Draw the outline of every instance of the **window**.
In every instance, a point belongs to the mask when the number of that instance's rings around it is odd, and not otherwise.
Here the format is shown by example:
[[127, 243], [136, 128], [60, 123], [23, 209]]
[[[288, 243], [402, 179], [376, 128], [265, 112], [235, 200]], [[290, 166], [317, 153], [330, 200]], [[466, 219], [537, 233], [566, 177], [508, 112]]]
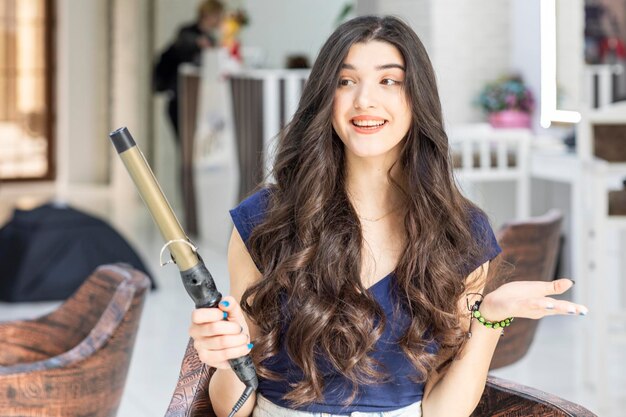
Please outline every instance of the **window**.
[[53, 39], [52, 24], [53, 0], [0, 0], [0, 181], [34, 179], [54, 179], [53, 143], [52, 90], [53, 74], [52, 67]]

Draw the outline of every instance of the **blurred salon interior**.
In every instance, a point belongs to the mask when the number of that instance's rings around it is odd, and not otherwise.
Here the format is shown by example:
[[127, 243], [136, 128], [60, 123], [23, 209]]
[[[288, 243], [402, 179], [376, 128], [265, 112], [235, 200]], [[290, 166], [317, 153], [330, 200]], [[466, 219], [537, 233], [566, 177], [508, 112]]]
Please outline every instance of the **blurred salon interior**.
[[[0, 269], [0, 323], [32, 319], [55, 311], [82, 281], [62, 283], [45, 274], [61, 264], [86, 279], [95, 265], [121, 260], [147, 273], [154, 288], [146, 293], [133, 350], [117, 413], [121, 417], [151, 417], [164, 414], [171, 402], [188, 339], [189, 318], [194, 305], [184, 289], [176, 265], [159, 265], [168, 256], [163, 241], [107, 134], [126, 125], [143, 152], [176, 215], [211, 272], [221, 293], [228, 294], [226, 252], [232, 224], [227, 211], [252, 192], [271, 167], [276, 134], [291, 119], [319, 47], [337, 26], [352, 17], [369, 14], [398, 15], [413, 27], [429, 52], [436, 74], [456, 178], [463, 192], [487, 212], [500, 238], [509, 224], [534, 224], [557, 212], [557, 232], [546, 253], [534, 253], [518, 269], [541, 270], [542, 280], [571, 276], [577, 285], [563, 297], [589, 306], [587, 317], [546, 317], [529, 332], [515, 359], [493, 368], [490, 374], [558, 396], [606, 417], [623, 417], [626, 399], [626, 0], [224, 0], [220, 3], [187, 0], [0, 0]], [[69, 224], [48, 232], [60, 210]], [[99, 222], [92, 233], [79, 231], [87, 217]], [[50, 242], [31, 257], [25, 248], [44, 242]], [[110, 246], [125, 247], [126, 255], [105, 254]], [[54, 292], [55, 284], [68, 291]]]

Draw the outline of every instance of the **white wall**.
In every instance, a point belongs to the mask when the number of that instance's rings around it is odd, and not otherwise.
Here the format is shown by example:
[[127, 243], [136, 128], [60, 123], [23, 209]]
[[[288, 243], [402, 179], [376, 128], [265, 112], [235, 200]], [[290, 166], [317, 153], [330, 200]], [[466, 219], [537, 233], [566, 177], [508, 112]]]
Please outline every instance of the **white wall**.
[[430, 0], [388, 0], [386, 1], [380, 1], [376, 4], [375, 8], [371, 13], [383, 15], [394, 15], [399, 17], [406, 21], [415, 31], [426, 48], [430, 52], [432, 48], [432, 8]]
[[431, 2], [432, 12], [432, 47], [430, 52], [438, 79], [445, 120], [448, 125], [482, 121], [484, 117], [480, 109], [472, 105], [477, 95], [484, 84], [508, 72], [510, 68], [509, 59], [511, 50], [510, 31], [510, 0], [438, 0]]
[[108, 179], [108, 164], [107, 121], [108, 116], [107, 109], [108, 87], [106, 42], [107, 36], [106, 19], [107, 11], [106, 2], [99, 0], [58, 0], [57, 5], [57, 68], [56, 91], [57, 127], [56, 134], [57, 142], [58, 180], [64, 189], [69, 185], [86, 183], [105, 184]]
[[284, 67], [286, 55], [295, 53], [307, 55], [312, 64], [323, 43], [335, 28], [335, 21], [347, 0], [318, 0], [314, 1], [306, 0], [271, 0], [255, 1], [251, 0], [246, 2], [245, 6], [251, 19], [250, 25], [246, 27], [242, 35], [243, 45], [263, 49], [266, 53], [265, 66], [271, 68], [280, 68]]
[[511, 66], [523, 76], [525, 82], [529, 87], [533, 93], [536, 100], [536, 107], [533, 117], [533, 127], [536, 129], [542, 129], [539, 124], [540, 114], [541, 79], [541, 43], [540, 10], [540, 0], [512, 0], [511, 15], [512, 52], [511, 59]]
[[556, 24], [557, 34], [557, 81], [561, 99], [556, 108], [563, 110], [581, 110], [581, 106], [584, 99], [583, 94], [584, 76], [583, 72], [584, 64], [584, 0], [557, 0], [557, 20]]
[[174, 39], [181, 25], [185, 25], [196, 20], [196, 10], [199, 0], [154, 0], [155, 4], [154, 41], [155, 50], [161, 50]]

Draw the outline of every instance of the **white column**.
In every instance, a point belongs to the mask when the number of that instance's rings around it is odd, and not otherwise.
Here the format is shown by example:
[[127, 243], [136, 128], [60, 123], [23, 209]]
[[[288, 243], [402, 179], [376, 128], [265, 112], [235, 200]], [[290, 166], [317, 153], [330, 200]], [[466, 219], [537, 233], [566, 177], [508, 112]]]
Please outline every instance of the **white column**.
[[[127, 127], [142, 151], [146, 152], [146, 145], [151, 138], [146, 137], [148, 130], [148, 112], [152, 110], [147, 105], [147, 98], [151, 93], [150, 86], [152, 58], [148, 40], [148, 24], [150, 3], [146, 0], [127, 1], [123, 0], [114, 0], [112, 4], [111, 35], [112, 48], [110, 68], [111, 73], [110, 106], [110, 126], [94, 139], [106, 141], [108, 132], [123, 126]], [[119, 158], [109, 143], [109, 154], [111, 158], [111, 174], [110, 178], [112, 205], [112, 220], [122, 230], [126, 232], [127, 237], [131, 234], [135, 219], [130, 215], [136, 208], [144, 209], [138, 205], [140, 200], [134, 185]]]
[[609, 340], [610, 316], [610, 308], [607, 296], [611, 290], [608, 283], [608, 270], [605, 259], [607, 234], [606, 225], [606, 219], [608, 211], [607, 174], [608, 164], [603, 161], [596, 161], [591, 163], [589, 172], [593, 190], [591, 194], [593, 203], [592, 216], [591, 220], [592, 224], [593, 242], [591, 252], [592, 256], [590, 261], [591, 275], [591, 284], [588, 288], [592, 290], [592, 305], [590, 309], [594, 316], [593, 328], [594, 332], [593, 338], [596, 350], [591, 352], [596, 361], [592, 377], [599, 401], [599, 413], [603, 414], [607, 412], [610, 385], [608, 383], [608, 368], [609, 362], [607, 357]]
[[302, 78], [297, 74], [287, 74], [285, 78], [285, 115], [286, 123], [290, 122], [297, 109], [297, 108], [301, 94], [301, 82]]
[[107, 50], [106, 3], [98, 0], [87, 0], [76, 2], [69, 0], [58, 0], [56, 8], [57, 17], [56, 86], [56, 123], [57, 189], [58, 195], [63, 198], [69, 198], [72, 190], [83, 185], [90, 187], [106, 185], [107, 180], [108, 162], [105, 156], [107, 145], [101, 135], [106, 139], [107, 99], [108, 90], [106, 64], [108, 60]]
[[531, 202], [530, 189], [530, 176], [529, 161], [530, 157], [529, 152], [530, 142], [533, 136], [529, 133], [523, 136], [521, 140], [516, 145], [520, 147], [517, 153], [517, 169], [519, 173], [517, 184], [516, 209], [516, 217], [519, 219], [528, 219], [530, 216], [530, 206]]
[[264, 158], [264, 177], [272, 170], [275, 155], [277, 135], [280, 128], [280, 114], [279, 79], [277, 75], [268, 72], [263, 79], [263, 128]]
[[[67, 198], [69, 179], [69, 132], [70, 118], [69, 111], [65, 110], [70, 108], [68, 87], [70, 78], [69, 69], [69, 46], [70, 28], [68, 24], [58, 24], [56, 32], [56, 101], [55, 105], [58, 110], [56, 116], [56, 129], [55, 133], [56, 143], [56, 182], [55, 180], [56, 189], [55, 193], [57, 197], [63, 199]], [[67, 0], [59, 0], [57, 4], [56, 14], [59, 21], [65, 21], [68, 14], [70, 5]]]

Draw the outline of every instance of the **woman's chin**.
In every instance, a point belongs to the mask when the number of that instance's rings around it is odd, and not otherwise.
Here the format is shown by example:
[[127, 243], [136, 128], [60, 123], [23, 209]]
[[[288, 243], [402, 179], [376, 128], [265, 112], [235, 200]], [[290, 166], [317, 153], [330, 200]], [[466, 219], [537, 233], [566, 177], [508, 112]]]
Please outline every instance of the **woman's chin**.
[[374, 159], [379, 158], [385, 155], [385, 152], [381, 152], [380, 150], [366, 149], [350, 149], [349, 153], [353, 156], [360, 159]]
[[378, 144], [369, 144], [374, 146], [347, 146], [346, 149], [347, 153], [356, 158], [361, 159], [381, 160], [385, 160], [390, 157], [397, 157], [397, 151], [396, 146], [390, 149], [384, 148], [383, 150], [380, 146], [376, 146]]

